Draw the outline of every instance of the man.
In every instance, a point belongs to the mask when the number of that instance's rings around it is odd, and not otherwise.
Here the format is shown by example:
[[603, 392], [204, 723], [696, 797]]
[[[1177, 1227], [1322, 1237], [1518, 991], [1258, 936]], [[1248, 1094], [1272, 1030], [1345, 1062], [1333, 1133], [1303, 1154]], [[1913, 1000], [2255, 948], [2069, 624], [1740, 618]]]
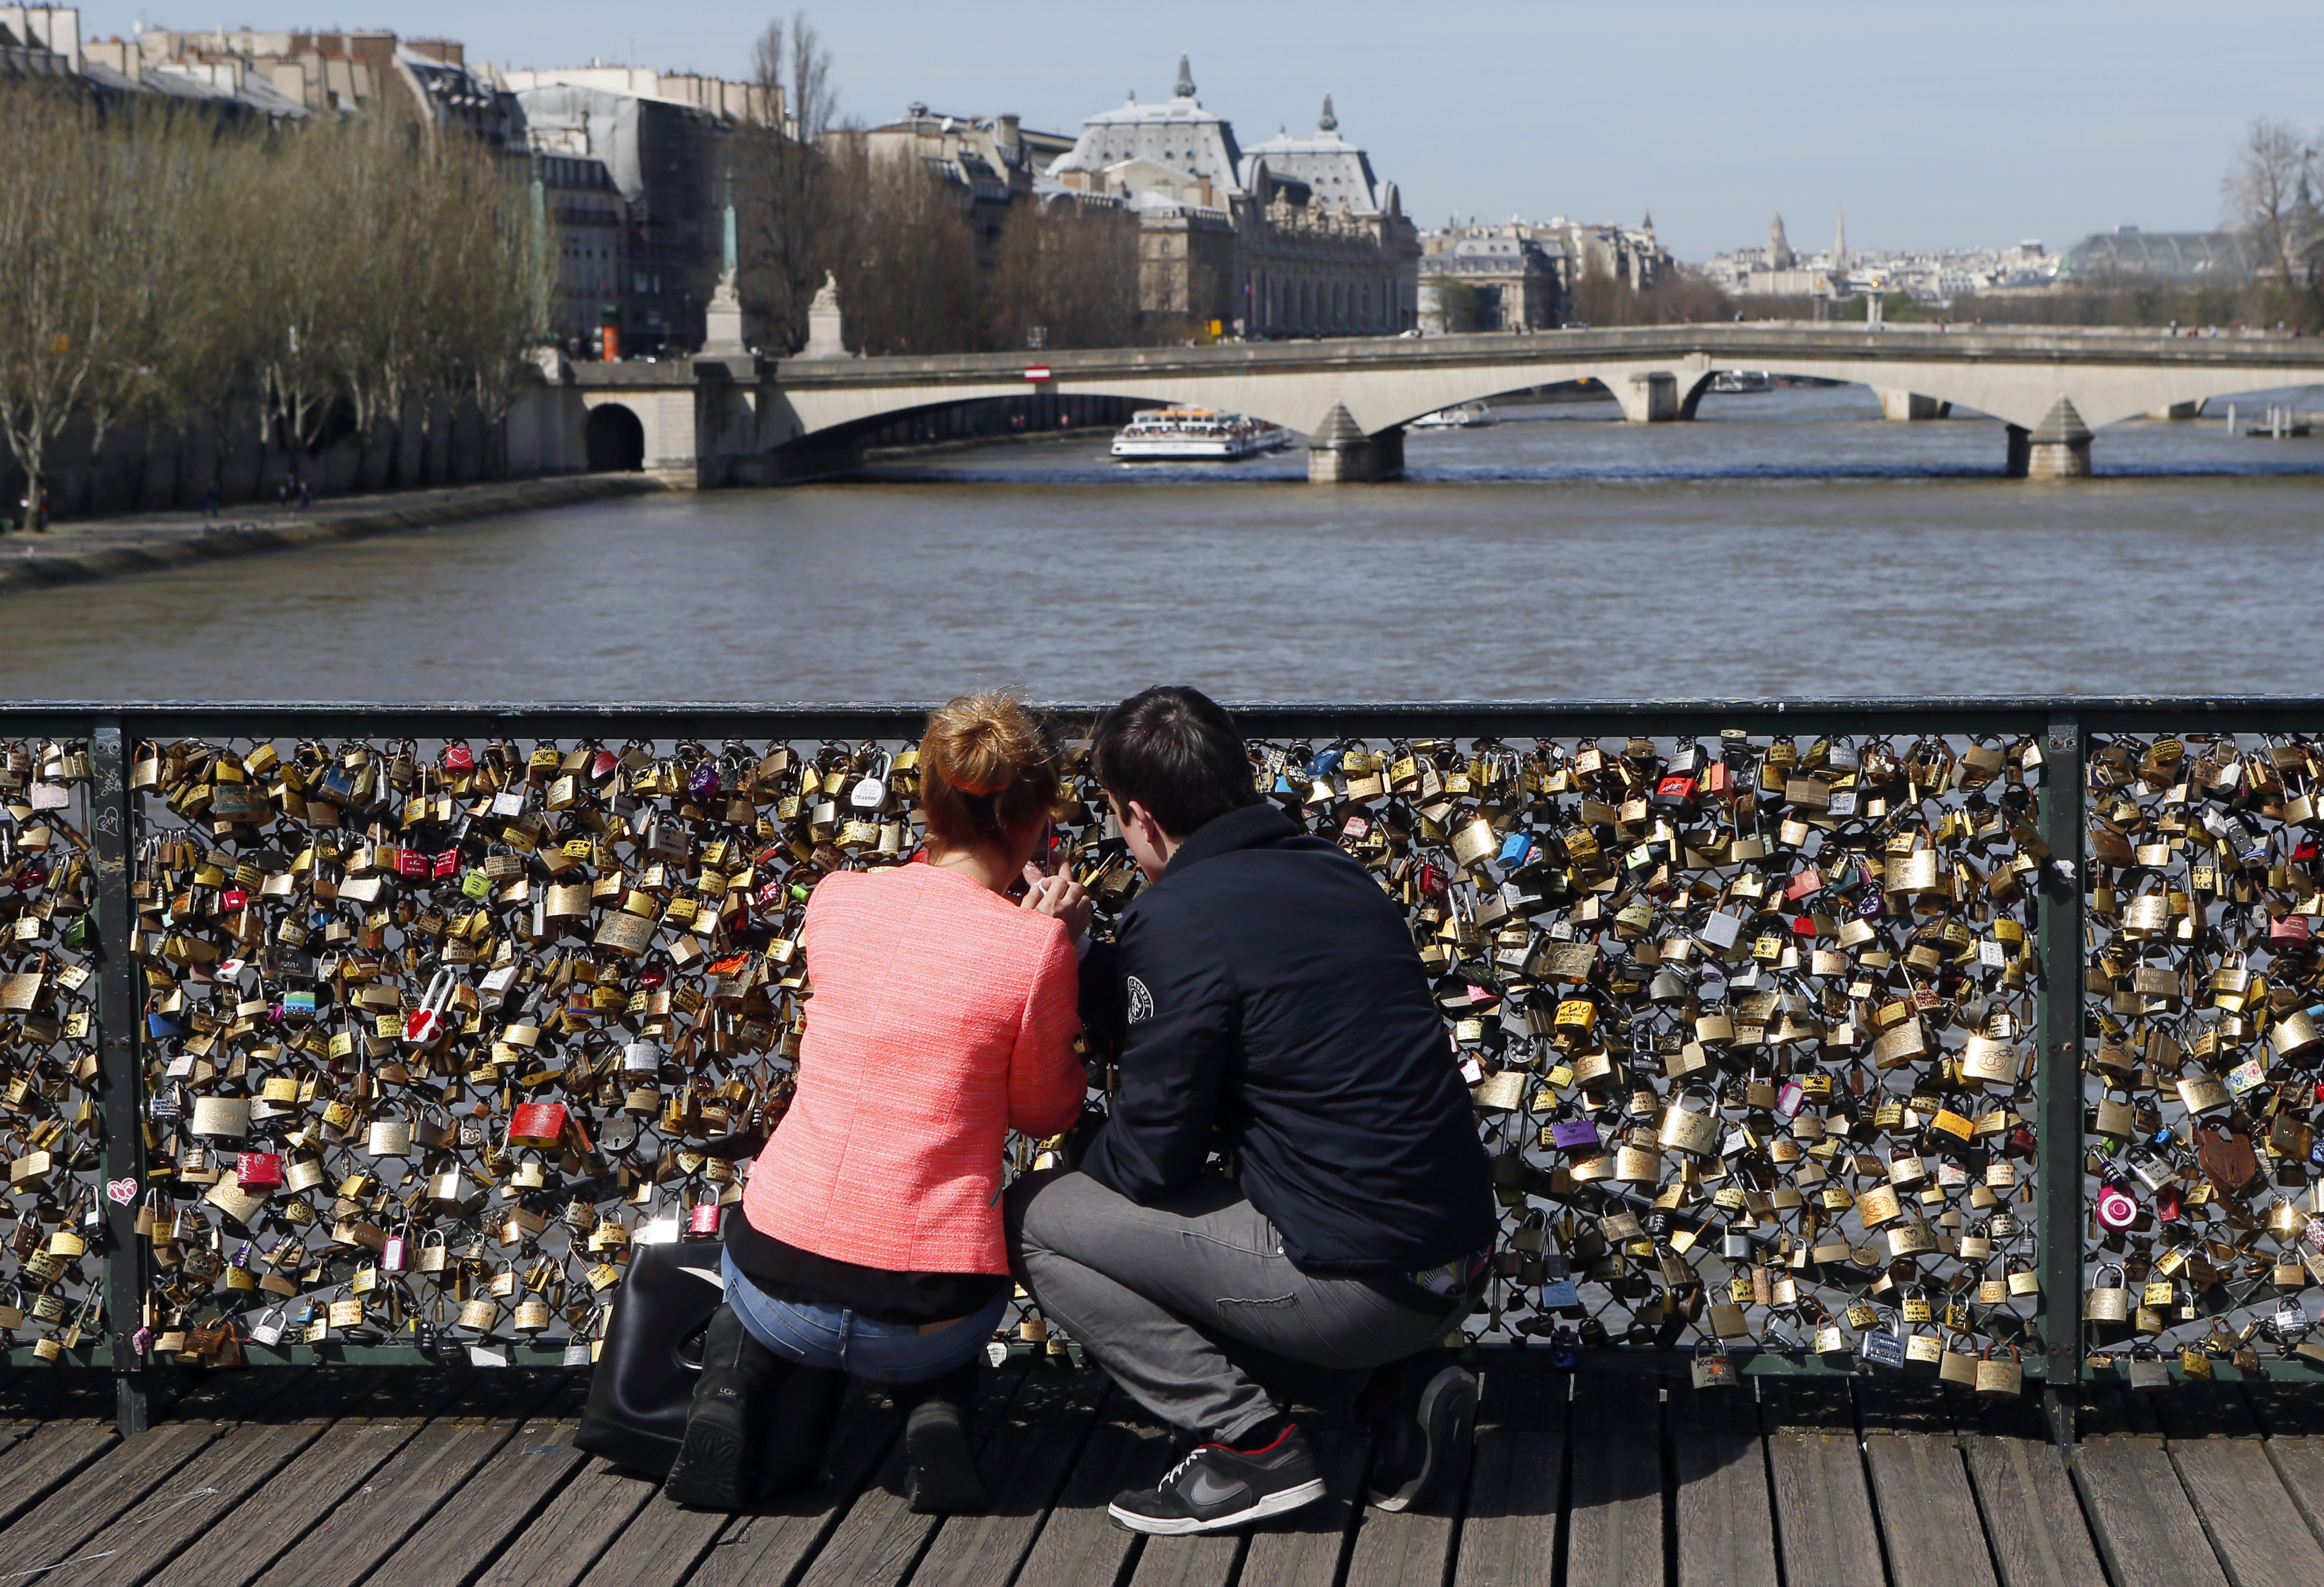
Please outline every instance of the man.
[[[1293, 1509], [1323, 1496], [1311, 1444], [1246, 1364], [1255, 1352], [1335, 1370], [1347, 1384], [1374, 1368], [1370, 1412], [1380, 1438], [1373, 1501], [1396, 1509], [1440, 1496], [1464, 1472], [1477, 1389], [1472, 1376], [1442, 1358], [1419, 1360], [1464, 1315], [1489, 1258], [1496, 1212], [1470, 1103], [1406, 921], [1360, 863], [1260, 799], [1241, 738], [1219, 706], [1191, 688], [1157, 687], [1106, 715], [1092, 739], [1092, 765], [1131, 853], [1151, 883], [1123, 913], [1114, 944], [1093, 949], [1082, 970], [1085, 1023], [1120, 1037], [1119, 1093], [1075, 1172], [1028, 1176], [1010, 1189], [1006, 1212], [1018, 1275], [1041, 1306], [1143, 1406], [1195, 1439], [1194, 1451], [1153, 1490], [1125, 1491], [1111, 1506], [1117, 1523], [1145, 1533], [1207, 1532]], [[1215, 1146], [1232, 1174], [1204, 1170]]]

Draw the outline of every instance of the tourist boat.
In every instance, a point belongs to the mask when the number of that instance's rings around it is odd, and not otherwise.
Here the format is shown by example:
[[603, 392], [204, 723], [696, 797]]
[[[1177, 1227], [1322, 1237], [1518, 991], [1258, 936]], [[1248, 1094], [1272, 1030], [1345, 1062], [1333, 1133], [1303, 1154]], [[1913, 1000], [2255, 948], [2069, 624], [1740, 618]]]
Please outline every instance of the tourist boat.
[[1734, 394], [1766, 392], [1773, 389], [1774, 383], [1766, 372], [1737, 370], [1723, 370], [1715, 374], [1710, 390], [1715, 393]]
[[1483, 400], [1458, 404], [1426, 414], [1412, 422], [1411, 428], [1424, 429], [1441, 428], [1476, 428], [1492, 425], [1497, 422], [1488, 404]]
[[1174, 407], [1140, 411], [1117, 434], [1111, 445], [1111, 456], [1121, 460], [1231, 461], [1284, 447], [1291, 438], [1280, 427], [1245, 416], [1210, 409]]

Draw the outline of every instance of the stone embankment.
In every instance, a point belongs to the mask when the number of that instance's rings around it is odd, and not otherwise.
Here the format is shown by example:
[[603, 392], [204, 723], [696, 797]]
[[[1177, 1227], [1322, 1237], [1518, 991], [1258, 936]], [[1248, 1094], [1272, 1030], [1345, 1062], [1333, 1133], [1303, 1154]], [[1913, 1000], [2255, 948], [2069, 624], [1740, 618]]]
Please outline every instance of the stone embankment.
[[668, 488], [654, 477], [641, 474], [607, 474], [472, 484], [319, 502], [301, 511], [242, 506], [217, 520], [183, 512], [59, 522], [39, 534], [20, 531], [0, 538], [0, 595], [402, 532], [501, 514], [539, 511]]

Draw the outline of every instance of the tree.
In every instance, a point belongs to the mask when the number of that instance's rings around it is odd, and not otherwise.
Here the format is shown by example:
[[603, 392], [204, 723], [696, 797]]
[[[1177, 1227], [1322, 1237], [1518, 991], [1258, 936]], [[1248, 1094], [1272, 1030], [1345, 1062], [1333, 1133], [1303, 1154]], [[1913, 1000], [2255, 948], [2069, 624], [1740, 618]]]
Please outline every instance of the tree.
[[804, 344], [807, 309], [827, 268], [835, 197], [820, 144], [836, 119], [836, 98], [830, 81], [832, 59], [802, 10], [786, 26], [779, 18], [770, 21], [753, 49], [754, 78], [770, 113], [764, 121], [737, 129], [734, 151], [734, 195], [742, 248], [741, 294], [764, 327], [769, 346], [784, 352]]
[[2319, 225], [2316, 189], [2324, 151], [2289, 123], [2263, 117], [2252, 125], [2222, 183], [2227, 228], [2248, 239], [2258, 269], [2289, 284], [2304, 272], [2306, 250]]
[[50, 447], [66, 429], [97, 378], [123, 281], [108, 256], [113, 208], [94, 113], [86, 104], [44, 88], [18, 88], [0, 96], [0, 145], [10, 152], [0, 171], [0, 430], [27, 478], [28, 523], [39, 523]]
[[1010, 350], [1027, 346], [1028, 332], [1040, 327], [1048, 348], [1125, 346], [1136, 339], [1139, 316], [1138, 235], [1136, 219], [1114, 205], [1085, 205], [1070, 198], [1049, 200], [1020, 199], [1003, 221], [991, 265], [983, 279], [983, 344], [988, 350]]

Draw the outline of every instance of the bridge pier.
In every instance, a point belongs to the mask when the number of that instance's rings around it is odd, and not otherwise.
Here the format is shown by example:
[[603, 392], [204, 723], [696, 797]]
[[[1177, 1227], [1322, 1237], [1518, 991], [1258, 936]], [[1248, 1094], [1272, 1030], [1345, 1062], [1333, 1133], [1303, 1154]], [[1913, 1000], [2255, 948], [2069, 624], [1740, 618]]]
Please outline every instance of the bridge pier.
[[1890, 421], [1930, 420], [1945, 417], [1950, 405], [1933, 398], [1897, 388], [1874, 388], [1882, 406], [1884, 420]]
[[1676, 376], [1665, 370], [1635, 373], [1625, 381], [1607, 383], [1622, 408], [1625, 421], [1636, 423], [1668, 422], [1681, 418]]
[[2033, 479], [2087, 478], [2091, 475], [2090, 443], [2092, 434], [2070, 400], [2061, 397], [2040, 424], [2030, 431], [2019, 426], [2006, 426], [2008, 449], [2006, 469], [2008, 476]]
[[1309, 439], [1308, 477], [1311, 484], [1367, 483], [1400, 476], [1404, 468], [1404, 429], [1399, 425], [1369, 436], [1358, 427], [1343, 405], [1335, 403], [1323, 424]]

